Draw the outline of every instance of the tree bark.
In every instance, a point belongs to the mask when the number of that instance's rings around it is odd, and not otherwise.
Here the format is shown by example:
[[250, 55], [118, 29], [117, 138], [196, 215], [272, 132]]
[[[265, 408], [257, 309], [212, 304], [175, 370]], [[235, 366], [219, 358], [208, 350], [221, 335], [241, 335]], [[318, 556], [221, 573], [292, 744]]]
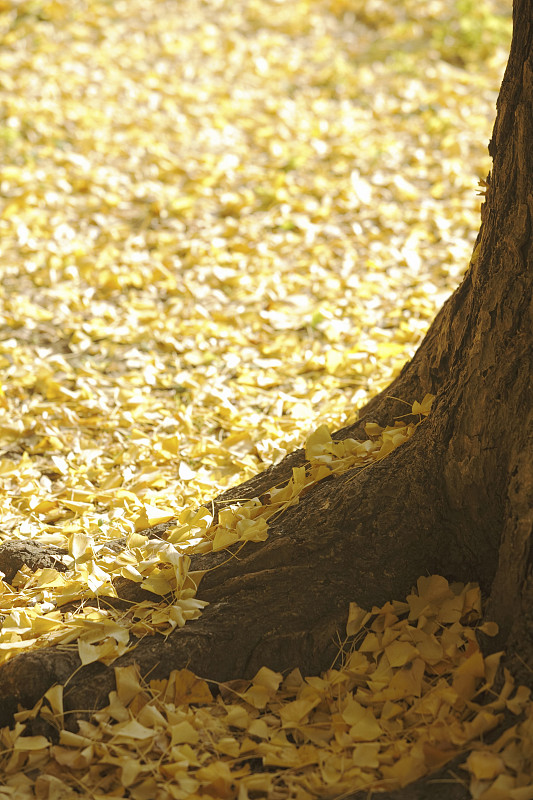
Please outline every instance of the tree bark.
[[[192, 569], [208, 569], [198, 595], [210, 603], [199, 618], [164, 639], [157, 636], [142, 640], [135, 650], [117, 660], [114, 667], [137, 663], [152, 679], [167, 676], [172, 669], [187, 667], [203, 677], [219, 681], [253, 675], [263, 664], [281, 672], [299, 666], [304, 673], [315, 674], [330, 666], [337, 652], [337, 634], [344, 629], [350, 600], [364, 607], [403, 597], [421, 574], [439, 573], [451, 580], [478, 581], [489, 600], [489, 616], [501, 625], [497, 647], [507, 642], [517, 658], [533, 668], [532, 561], [533, 498], [531, 377], [533, 365], [532, 331], [533, 99], [533, 0], [516, 0], [512, 47], [498, 102], [498, 114], [490, 146], [493, 168], [473, 257], [461, 285], [442, 308], [413, 359], [389, 387], [365, 406], [357, 423], [334, 433], [334, 439], [363, 438], [366, 421], [388, 424], [406, 408], [396, 397], [411, 403], [429, 393], [437, 395], [430, 415], [408, 442], [371, 467], [323, 480], [270, 524], [266, 542], [246, 545], [236, 558], [227, 559], [227, 552], [193, 557]], [[4, 700], [0, 724], [6, 724], [19, 703], [29, 707], [55, 682], [63, 683], [80, 664], [76, 654], [52, 648], [15, 657], [0, 669], [0, 687]], [[90, 709], [104, 705], [114, 685], [113, 671], [98, 663], [82, 668], [70, 682], [66, 697], [66, 709]], [[306, 463], [301, 449], [277, 465], [215, 499], [215, 510], [249, 497], [268, 499], [270, 489], [289, 480], [293, 467]], [[519, 676], [531, 684], [532, 670]]]

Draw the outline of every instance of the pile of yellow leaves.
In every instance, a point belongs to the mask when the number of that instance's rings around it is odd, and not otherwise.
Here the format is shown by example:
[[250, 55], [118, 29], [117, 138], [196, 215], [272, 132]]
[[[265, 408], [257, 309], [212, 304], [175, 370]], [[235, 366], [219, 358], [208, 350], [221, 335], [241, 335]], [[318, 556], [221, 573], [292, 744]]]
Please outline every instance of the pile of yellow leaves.
[[[194, 800], [202, 798], [260, 798], [310, 800], [314, 797], [337, 797], [360, 789], [376, 791], [400, 787], [445, 764], [457, 753], [471, 750], [463, 770], [469, 770], [472, 795], [480, 800], [532, 800], [533, 706], [527, 703], [530, 691], [522, 686], [515, 691], [509, 673], [499, 693], [492, 688], [501, 652], [483, 659], [472, 624], [480, 619], [480, 590], [474, 585], [450, 584], [436, 575], [420, 580], [405, 602], [390, 602], [368, 613], [351, 603], [343, 663], [318, 677], [303, 678], [298, 669], [285, 676], [262, 667], [251, 681], [234, 681], [216, 686], [215, 698], [207, 684], [185, 669], [171, 674], [168, 680], [142, 682], [135, 667], [115, 668], [116, 688], [107, 707], [80, 724], [77, 734], [63, 728], [63, 687], [53, 686], [33, 710], [18, 713], [15, 729], [1, 731], [5, 787], [0, 796], [21, 798], [129, 797], [135, 800]], [[505, 709], [516, 715], [527, 711], [523, 722], [504, 733], [489, 748], [481, 743], [482, 736], [498, 725]], [[53, 746], [43, 735], [24, 736], [25, 722], [39, 714], [59, 729], [59, 744]], [[477, 628], [492, 636], [495, 625], [487, 623]]]
[[[168, 529], [165, 542], [136, 533], [129, 535], [124, 548], [118, 554], [104, 544], [96, 545], [88, 534], [74, 532], [69, 540], [69, 555], [63, 558], [69, 568], [65, 573], [49, 567], [32, 573], [26, 566], [18, 572], [11, 586], [0, 580], [1, 591], [0, 608], [4, 615], [0, 636], [0, 664], [22, 650], [54, 645], [66, 645], [75, 641], [82, 665], [98, 660], [109, 664], [129, 650], [130, 633], [138, 637], [156, 632], [167, 633], [197, 617], [206, 603], [194, 597], [203, 573], [189, 571], [190, 559], [188, 552], [202, 553], [224, 549], [236, 543], [264, 541], [268, 535], [268, 519], [298, 502], [302, 493], [324, 478], [356, 468], [361, 469], [379, 460], [406, 441], [414, 432], [416, 425], [397, 424], [383, 428], [374, 423], [366, 424], [367, 433], [375, 438], [361, 442], [349, 438], [335, 443], [326, 426], [321, 426], [308, 438], [305, 450], [310, 464], [293, 469], [293, 475], [286, 485], [271, 490], [268, 504], [255, 499], [221, 509], [216, 523], [207, 508], [187, 509], [179, 515], [176, 526]], [[148, 592], [166, 599], [161, 603], [150, 601], [132, 604], [129, 611], [94, 606], [94, 598], [118, 597], [113, 580], [120, 577], [138, 583]], [[419, 414], [420, 423], [430, 410], [433, 396], [428, 394], [421, 403], [415, 402], [412, 407], [413, 414]], [[62, 611], [60, 607], [76, 602], [77, 610]]]
[[[157, 0], [0, 0], [0, 257], [0, 540], [29, 539], [66, 548], [65, 571], [21, 569], [11, 584], [0, 582], [0, 663], [26, 650], [55, 645], [76, 648], [82, 663], [111, 663], [130, 648], [130, 635], [164, 634], [200, 615], [204, 603], [195, 596], [202, 575], [189, 571], [190, 555], [268, 537], [268, 520], [326, 475], [369, 466], [408, 439], [430, 409], [432, 398], [405, 398], [416, 422], [368, 427], [366, 442], [333, 442], [330, 429], [349, 423], [370, 396], [387, 385], [415, 350], [439, 306], [454, 288], [467, 262], [479, 223], [477, 184], [491, 168], [486, 150], [510, 35], [509, 8], [497, 0], [420, 3], [416, 0]], [[347, 634], [366, 624], [363, 648], [345, 654], [344, 666], [318, 679], [260, 671], [253, 682], [222, 687], [214, 700], [207, 686], [182, 672], [164, 684], [141, 684], [134, 673], [117, 671], [117, 691], [109, 706], [75, 735], [62, 728], [62, 687], [51, 688], [40, 709], [21, 713], [14, 731], [2, 730], [0, 797], [59, 799], [74, 797], [300, 797], [403, 784], [446, 760], [492, 726], [505, 706], [518, 713], [526, 699], [520, 689], [511, 701], [510, 679], [500, 694], [490, 694], [497, 658], [483, 663], [469, 625], [480, 604], [474, 587], [447, 587], [437, 577], [419, 585], [419, 597], [367, 613], [352, 608]], [[529, 716], [487, 753], [475, 748], [468, 760], [475, 797], [527, 799]], [[224, 509], [216, 523], [202, 503], [305, 443], [309, 465], [295, 470], [289, 485], [272, 490], [268, 506], [253, 500]], [[139, 583], [151, 598], [120, 613], [104, 605], [118, 577]], [[39, 712], [60, 729], [60, 745], [25, 735], [24, 721]], [[149, 541], [142, 529], [172, 519], [167, 542]], [[124, 536], [128, 545], [118, 553], [109, 545]], [[478, 708], [481, 691], [490, 705]], [[392, 694], [383, 696], [385, 675]]]

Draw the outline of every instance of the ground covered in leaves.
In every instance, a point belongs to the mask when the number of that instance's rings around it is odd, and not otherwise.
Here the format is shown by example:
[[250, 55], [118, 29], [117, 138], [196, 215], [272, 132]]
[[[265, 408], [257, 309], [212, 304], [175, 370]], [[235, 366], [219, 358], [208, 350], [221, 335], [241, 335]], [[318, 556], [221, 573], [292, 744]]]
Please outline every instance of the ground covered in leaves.
[[[462, 276], [479, 224], [477, 185], [491, 168], [486, 150], [510, 36], [509, 7], [494, 2], [413, 2], [409, 0], [249, 0], [120, 0], [0, 0], [0, 226], [2, 269], [0, 292], [0, 540], [33, 540], [65, 549], [60, 569], [23, 570], [1, 585], [0, 660], [49, 644], [77, 648], [83, 664], [98, 659], [110, 664], [131, 646], [131, 637], [164, 633], [202, 612], [195, 591], [200, 576], [189, 575], [187, 553], [268, 537], [268, 518], [326, 471], [371, 463], [405, 441], [415, 428], [392, 419], [389, 430], [369, 430], [369, 441], [333, 445], [328, 431], [348, 423], [371, 395], [386, 386], [414, 351], [435, 313]], [[351, 616], [347, 634], [358, 636], [357, 619], [367, 626], [361, 655], [345, 652], [345, 668], [308, 680], [261, 671], [250, 685], [227, 686], [211, 701], [209, 689], [182, 672], [163, 685], [141, 684], [132, 673], [120, 674], [110, 707], [77, 734], [62, 730], [58, 746], [24, 734], [24, 712], [14, 732], [3, 729], [0, 797], [63, 798], [309, 797], [340, 794], [349, 788], [399, 786], [445, 760], [489, 728], [506, 704], [519, 711], [526, 696], [512, 694], [509, 681], [484, 712], [476, 706], [480, 686], [489, 694], [495, 663], [482, 664], [471, 625], [480, 609], [474, 587], [446, 587], [436, 578], [405, 603]], [[291, 484], [267, 508], [256, 502], [225, 510], [217, 525], [198, 505], [306, 443], [314, 471], [307, 478], [296, 470]], [[532, 798], [526, 754], [532, 724], [498, 745], [501, 756], [470, 756], [473, 791], [486, 800]], [[134, 581], [161, 598], [118, 613], [104, 605], [117, 577]], [[61, 686], [38, 709], [62, 729]], [[148, 540], [140, 531], [166, 520], [176, 520], [164, 544]], [[406, 399], [422, 421], [432, 402], [430, 397]], [[400, 670], [392, 696], [383, 695], [387, 670]], [[119, 557], [109, 544], [127, 537]]]

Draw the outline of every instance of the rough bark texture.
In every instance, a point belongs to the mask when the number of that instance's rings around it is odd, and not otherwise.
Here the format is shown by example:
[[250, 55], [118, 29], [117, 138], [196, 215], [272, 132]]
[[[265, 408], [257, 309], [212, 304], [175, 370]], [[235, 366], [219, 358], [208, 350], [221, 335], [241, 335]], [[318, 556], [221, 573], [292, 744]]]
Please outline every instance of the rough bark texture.
[[[405, 595], [419, 575], [436, 572], [455, 580], [478, 580], [489, 601], [489, 613], [502, 627], [498, 647], [507, 641], [520, 661], [530, 665], [520, 677], [531, 684], [533, 672], [532, 561], [533, 496], [531, 375], [533, 371], [532, 323], [533, 201], [533, 9], [531, 0], [517, 0], [512, 51], [498, 102], [498, 115], [490, 148], [494, 166], [474, 256], [462, 284], [441, 310], [416, 355], [387, 390], [370, 401], [357, 423], [336, 433], [334, 438], [366, 438], [362, 428], [369, 419], [386, 425], [406, 408], [390, 396], [413, 402], [429, 391], [437, 396], [431, 414], [409, 442], [370, 468], [323, 480], [271, 524], [268, 541], [244, 546], [237, 559], [218, 553], [193, 558], [193, 569], [217, 568], [205, 574], [198, 595], [210, 603], [200, 618], [166, 638], [147, 638], [115, 665], [137, 664], [154, 679], [186, 665], [201, 676], [219, 681], [239, 676], [252, 676], [262, 664], [283, 671], [297, 666], [310, 675], [330, 666], [337, 652], [336, 636], [344, 627], [349, 601], [356, 600], [363, 608]], [[4, 700], [0, 724], [8, 721], [18, 703], [31, 706], [54, 682], [64, 683], [79, 663], [74, 652], [54, 648], [13, 658], [0, 671], [0, 686]], [[70, 682], [65, 703], [69, 709], [91, 709], [104, 704], [113, 685], [113, 671], [97, 663], [81, 669]], [[288, 480], [293, 467], [305, 463], [303, 451], [296, 451], [279, 464], [216, 499], [215, 509], [241, 498], [266, 496], [272, 487]], [[438, 797], [437, 784], [419, 782], [417, 788], [390, 797]], [[444, 797], [468, 796], [447, 784]]]
[[48, 546], [32, 541], [25, 541], [18, 540], [11, 542], [7, 542], [0, 546], [0, 569], [4, 574], [4, 578], [7, 583], [11, 583], [20, 568], [26, 565], [31, 571], [40, 568], [52, 568], [58, 571], [66, 571], [67, 567], [61, 560], [62, 556], [66, 554], [66, 550], [53, 546]]

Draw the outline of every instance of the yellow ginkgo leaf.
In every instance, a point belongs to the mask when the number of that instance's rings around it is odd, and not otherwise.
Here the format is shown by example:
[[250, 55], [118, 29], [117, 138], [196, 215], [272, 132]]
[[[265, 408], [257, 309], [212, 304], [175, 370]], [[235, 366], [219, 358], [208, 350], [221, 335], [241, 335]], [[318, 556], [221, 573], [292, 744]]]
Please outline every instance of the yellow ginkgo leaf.
[[199, 733], [188, 720], [184, 720], [171, 726], [169, 732], [171, 735], [171, 745], [182, 744], [186, 743], [192, 745], [197, 743], [199, 739]]
[[176, 705], [186, 705], [194, 703], [209, 703], [212, 699], [212, 695], [206, 682], [196, 677], [193, 673], [186, 669], [182, 669], [174, 673], [174, 701]]
[[359, 607], [357, 603], [351, 602], [349, 605], [349, 612], [346, 627], [346, 632], [347, 636], [353, 636], [361, 630], [371, 617], [371, 613]]
[[19, 736], [16, 740], [13, 745], [14, 750], [19, 751], [34, 751], [43, 750], [49, 748], [51, 745], [50, 741], [45, 737], [40, 735], [34, 736]]
[[465, 767], [479, 780], [492, 780], [505, 771], [505, 766], [503, 760], [495, 753], [488, 750], [477, 750], [470, 753], [465, 763]]
[[277, 691], [283, 678], [282, 674], [274, 671], [266, 667], [261, 667], [252, 680], [252, 685], [261, 686], [267, 689], [268, 692], [272, 694]]
[[138, 668], [134, 664], [126, 667], [115, 667], [114, 671], [118, 697], [126, 707], [134, 697], [142, 690], [139, 680], [140, 677]]
[[291, 727], [295, 726], [307, 719], [308, 715], [312, 710], [320, 701], [319, 697], [314, 698], [300, 699], [288, 703], [280, 708], [280, 719], [285, 727]]
[[331, 451], [332, 443], [331, 435], [327, 426], [325, 425], [321, 425], [308, 437], [305, 446], [305, 454], [307, 459], [311, 460], [316, 457]]
[[135, 520], [135, 530], [140, 531], [168, 521], [174, 518], [175, 514], [171, 509], [161, 509], [155, 506], [148, 504], [144, 504], [140, 512]]
[[155, 734], [154, 730], [146, 727], [134, 719], [126, 722], [121, 722], [113, 727], [113, 738], [115, 742], [126, 741], [129, 739], [140, 740], [145, 740], [153, 737]]
[[415, 401], [412, 406], [412, 414], [420, 414], [426, 416], [430, 413], [431, 407], [435, 396], [431, 394], [426, 394], [423, 399], [421, 403]]

